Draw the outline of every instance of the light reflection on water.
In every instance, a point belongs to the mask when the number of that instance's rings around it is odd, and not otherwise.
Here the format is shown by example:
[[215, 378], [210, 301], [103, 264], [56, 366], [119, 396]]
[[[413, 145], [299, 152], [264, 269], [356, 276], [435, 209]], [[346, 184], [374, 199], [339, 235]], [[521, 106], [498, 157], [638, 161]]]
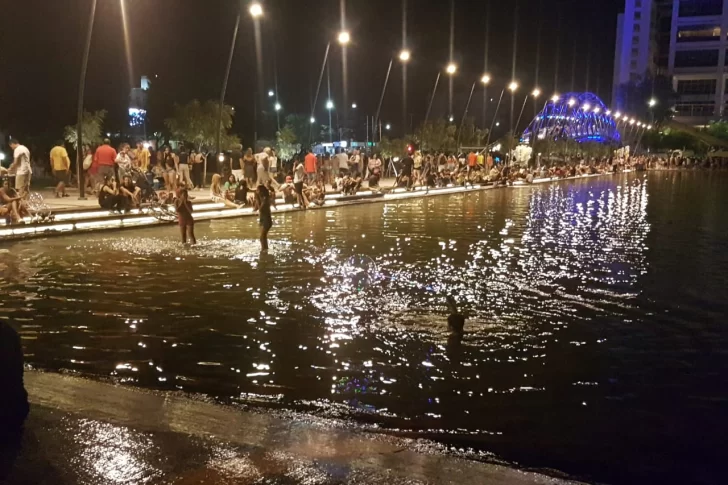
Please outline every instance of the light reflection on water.
[[[40, 367], [107, 376], [138, 385], [206, 393], [221, 399], [263, 403], [347, 416], [426, 436], [456, 435], [470, 445], [530, 464], [610, 477], [588, 458], [600, 453], [624, 460], [630, 446], [651, 446], [700, 424], [690, 421], [666, 431], [663, 424], [684, 408], [661, 404], [662, 396], [688, 392], [708, 400], [715, 398], [714, 388], [682, 380], [679, 388], [659, 371], [681, 367], [672, 360], [684, 351], [660, 326], [665, 309], [680, 308], [672, 293], [648, 275], [674, 271], [666, 255], [650, 259], [655, 229], [674, 231], [664, 216], [676, 181], [654, 174], [439, 197], [277, 216], [269, 255], [260, 255], [254, 219], [198, 224], [199, 247], [182, 249], [175, 228], [19, 243], [0, 254], [0, 273], [6, 297], [0, 305], [0, 317], [13, 319], [20, 327], [29, 362]], [[468, 317], [463, 341], [447, 338], [445, 294], [453, 294]], [[715, 240], [726, 242], [726, 221]], [[712, 300], [718, 309], [727, 308], [725, 298]], [[712, 264], [728, 266], [725, 258], [712, 257]], [[682, 190], [696, 190], [680, 180]], [[728, 341], [723, 329], [716, 340]]]

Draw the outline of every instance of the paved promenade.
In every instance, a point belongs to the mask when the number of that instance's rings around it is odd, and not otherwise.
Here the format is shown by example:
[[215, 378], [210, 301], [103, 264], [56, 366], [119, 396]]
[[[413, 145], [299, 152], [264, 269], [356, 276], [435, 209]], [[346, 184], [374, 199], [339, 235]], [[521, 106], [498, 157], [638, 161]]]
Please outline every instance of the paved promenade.
[[63, 485], [150, 484], [204, 485], [247, 484], [306, 484], [310, 485], [357, 484], [417, 485], [422, 484], [487, 484], [496, 485], [559, 484], [574, 483], [505, 467], [466, 460], [434, 452], [422, 443], [364, 432], [314, 419], [285, 419], [192, 400], [172, 394], [150, 392], [57, 374], [28, 372], [25, 379], [32, 407], [21, 449], [6, 485], [43, 484]]

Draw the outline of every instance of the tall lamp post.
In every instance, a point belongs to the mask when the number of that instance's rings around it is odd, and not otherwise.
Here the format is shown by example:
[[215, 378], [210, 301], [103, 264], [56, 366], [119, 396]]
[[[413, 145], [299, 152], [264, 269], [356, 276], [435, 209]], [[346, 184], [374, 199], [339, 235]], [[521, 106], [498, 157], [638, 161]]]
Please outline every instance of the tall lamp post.
[[511, 92], [510, 99], [511, 103], [510, 110], [510, 129], [508, 143], [509, 152], [508, 157], [509, 163], [510, 165], [510, 159], [512, 147], [512, 141], [514, 134], [514, 124], [513, 126], [514, 118], [514, 110], [515, 92], [518, 87], [518, 83], [512, 80], [507, 89]]
[[[225, 73], [221, 93], [219, 105], [219, 112], [217, 136], [217, 150], [218, 158], [224, 157], [221, 147], [223, 110], [224, 108], [224, 102], [233, 58], [236, 44], [237, 37], [241, 20], [242, 13], [239, 12], [236, 20]], [[263, 10], [261, 4], [256, 2], [250, 5], [249, 10], [250, 14], [255, 20], [263, 15]], [[205, 164], [205, 181], [206, 179], [206, 168], [207, 164]]]
[[447, 74], [450, 76], [450, 87], [449, 110], [449, 116], [451, 122], [453, 117], [452, 111], [453, 107], [452, 106], [452, 79], [457, 71], [457, 65], [451, 61], [447, 66], [446, 69]]
[[79, 183], [79, 200], [85, 200], [85, 185], [84, 174], [82, 168], [83, 146], [82, 126], [84, 98], [85, 92], [85, 83], [94, 21], [97, 4], [97, 0], [92, 0], [92, 3], [86, 41], [82, 63], [79, 85], [78, 103], [77, 110], [77, 148], [76, 152], [77, 171]]

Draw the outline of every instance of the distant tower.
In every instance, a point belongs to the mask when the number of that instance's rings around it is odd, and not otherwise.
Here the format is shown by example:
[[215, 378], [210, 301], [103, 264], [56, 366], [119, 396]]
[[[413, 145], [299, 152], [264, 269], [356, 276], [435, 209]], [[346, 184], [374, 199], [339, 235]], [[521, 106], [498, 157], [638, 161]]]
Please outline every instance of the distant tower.
[[151, 86], [151, 82], [147, 76], [142, 76], [140, 85], [141, 87], [132, 88], [129, 98], [128, 116], [129, 120], [130, 133], [133, 137], [146, 138], [146, 126], [148, 99], [148, 93]]

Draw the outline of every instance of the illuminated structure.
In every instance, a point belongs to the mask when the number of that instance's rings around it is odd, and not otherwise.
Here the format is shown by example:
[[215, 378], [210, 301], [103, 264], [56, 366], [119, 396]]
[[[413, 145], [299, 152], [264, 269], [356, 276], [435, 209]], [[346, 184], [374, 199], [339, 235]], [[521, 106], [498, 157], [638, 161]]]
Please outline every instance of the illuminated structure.
[[567, 93], [559, 96], [555, 96], [547, 101], [543, 109], [534, 119], [523, 133], [522, 140], [526, 143], [530, 143], [535, 135], [537, 140], [549, 139], [554, 140], [572, 140], [579, 143], [592, 142], [614, 145], [619, 144], [621, 140], [615, 120], [608, 111], [601, 99], [592, 93]]
[[148, 92], [151, 84], [147, 76], [141, 77], [141, 87], [137, 88], [132, 88], [129, 98], [128, 117], [128, 121], [132, 135], [140, 136], [145, 135], [148, 97]]

